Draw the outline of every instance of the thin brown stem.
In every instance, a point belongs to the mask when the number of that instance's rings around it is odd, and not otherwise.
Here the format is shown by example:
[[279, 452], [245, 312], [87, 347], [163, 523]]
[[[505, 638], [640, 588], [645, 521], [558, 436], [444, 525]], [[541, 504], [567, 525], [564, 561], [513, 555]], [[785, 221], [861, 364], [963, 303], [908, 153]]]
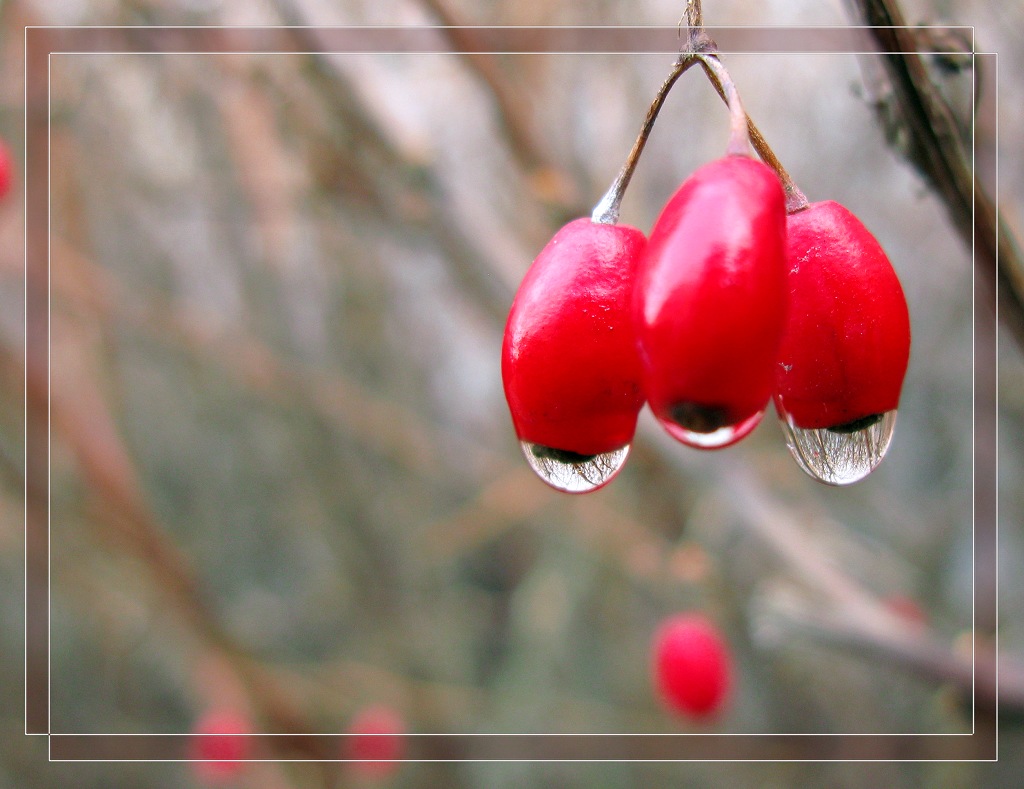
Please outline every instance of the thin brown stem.
[[778, 176], [784, 188], [788, 214], [808, 208], [809, 202], [780, 161], [750, 116], [745, 113], [738, 93], [728, 71], [717, 55], [717, 46], [704, 30], [701, 0], [688, 0], [681, 23], [687, 26], [687, 40], [682, 52], [653, 102], [632, 150], [615, 181], [593, 211], [592, 220], [598, 223], [615, 224], [618, 220], [620, 204], [658, 114], [670, 90], [681, 75], [696, 62], [700, 61], [710, 81], [732, 112], [730, 142], [727, 150], [728, 154], [749, 155], [751, 146], [758, 155]]
[[701, 4], [701, 0], [687, 0], [686, 9], [684, 14], [684, 18], [688, 27], [692, 30], [703, 30], [703, 17]]
[[716, 87], [723, 94], [730, 111], [731, 119], [730, 137], [727, 149], [727, 155], [752, 156], [751, 142], [748, 130], [747, 116], [738, 92], [727, 70], [715, 54], [703, 54], [698, 56], [705, 72]]
[[[718, 68], [705, 64], [705, 72], [723, 100], [729, 105], [729, 95], [726, 90], [726, 84], [732, 86], [733, 93], [737, 93], [724, 65], [717, 56], [717, 47], [703, 29], [703, 18], [700, 0], [687, 0], [686, 10], [683, 18], [690, 29], [688, 47], [691, 52], [706, 52], [710, 58], [713, 54]], [[788, 213], [794, 213], [809, 206], [808, 201], [779, 160], [750, 116], [745, 114], [746, 128], [749, 141], [758, 155], [777, 175], [784, 186]], [[736, 135], [734, 118], [734, 137]]]
[[604, 224], [615, 224], [618, 220], [621, 202], [641, 156], [659, 113], [672, 87], [682, 74], [698, 62], [693, 54], [683, 54], [675, 63], [672, 70], [660, 88], [648, 111], [637, 138], [624, 164], [612, 185], [593, 210], [592, 222]]
[[[750, 143], [759, 156], [776, 174], [782, 183], [786, 196], [787, 213], [795, 213], [808, 207], [809, 202], [776, 155], [751, 117], [746, 114], [746, 125]], [[728, 97], [724, 85], [720, 82], [717, 74], [706, 70], [709, 78], [722, 99], [728, 103]], [[727, 70], [721, 62], [717, 61], [722, 71], [728, 74]]]
[[687, 40], [669, 75], [663, 83], [650, 107], [637, 139], [616, 179], [592, 212], [592, 222], [614, 225], [618, 220], [621, 202], [658, 115], [670, 91], [681, 75], [698, 62], [700, 54], [715, 51], [715, 44], [704, 31], [702, 10], [700, 0], [688, 0], [682, 21], [687, 25]]
[[747, 122], [751, 143], [758, 155], [776, 174], [782, 183], [785, 192], [787, 213], [792, 214], [805, 209], [810, 206], [808, 200], [779, 160], [754, 122], [748, 114]]

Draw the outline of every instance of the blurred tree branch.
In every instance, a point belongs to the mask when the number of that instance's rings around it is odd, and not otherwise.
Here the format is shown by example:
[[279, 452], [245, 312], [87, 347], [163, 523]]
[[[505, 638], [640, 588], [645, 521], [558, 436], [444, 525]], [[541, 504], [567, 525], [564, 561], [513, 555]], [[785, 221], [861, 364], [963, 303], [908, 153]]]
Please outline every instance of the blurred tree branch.
[[291, 25], [284, 33], [296, 40], [309, 67], [306, 73], [310, 87], [323, 98], [323, 106], [346, 135], [321, 135], [320, 140], [328, 150], [337, 145], [337, 136], [357, 139], [362, 147], [368, 145], [389, 166], [385, 169], [377, 168], [363, 156], [352, 157], [381, 208], [394, 215], [398, 226], [421, 229], [434, 239], [464, 288], [495, 322], [503, 321], [514, 292], [514, 284], [510, 278], [494, 276], [494, 267], [486, 265], [489, 255], [479, 248], [446, 208], [441, 181], [430, 164], [409, 161], [390, 141], [390, 136], [369, 113], [346, 78], [325, 55], [315, 28], [310, 28], [301, 13], [289, 0], [275, 0], [274, 5], [285, 24]]
[[887, 100], [878, 101], [875, 106], [884, 127], [889, 128], [893, 112], [909, 134], [909, 145], [903, 153], [934, 189], [945, 204], [954, 226], [968, 248], [974, 248], [976, 263], [1000, 298], [999, 315], [1024, 349], [1024, 266], [1019, 245], [981, 181], [976, 177], [952, 112], [934, 83], [918, 50], [920, 46], [913, 29], [907, 27], [898, 0], [845, 0], [858, 21], [871, 27], [865, 31], [877, 44], [891, 91]]
[[[850, 576], [842, 572], [828, 554], [796, 526], [801, 518], [772, 498], [752, 475], [733, 469], [725, 486], [730, 492], [729, 501], [746, 524], [781, 558], [785, 560], [800, 581], [816, 592], [818, 603], [801, 605], [789, 612], [797, 626], [832, 644], [853, 647], [906, 669], [923, 678], [954, 685], [966, 699], [974, 694], [979, 707], [991, 711], [998, 707], [1001, 716], [1016, 719], [1024, 718], [1024, 666], [1011, 656], [1000, 656], [999, 676], [995, 672], [994, 652], [974, 661], [971, 655], [964, 655], [941, 643], [924, 628], [909, 630], [896, 614]], [[980, 638], [977, 649], [984, 648]]]
[[[100, 393], [84, 379], [77, 380], [73, 398], [65, 392], [48, 392], [48, 381], [32, 367], [25, 371], [30, 412], [45, 414], [48, 396], [53, 430], [68, 446], [89, 489], [98, 497], [104, 518], [97, 526], [99, 536], [107, 543], [139, 560], [146, 567], [148, 576], [165, 594], [183, 620], [198, 637], [214, 651], [226, 657], [243, 680], [257, 707], [273, 728], [285, 731], [309, 731], [300, 713], [282, 690], [251, 657], [224, 632], [207, 603], [198, 581], [186, 558], [150, 513], [132, 461]], [[2, 348], [6, 365], [18, 364], [14, 351], [5, 343]]]
[[499, 126], [508, 143], [509, 148], [526, 173], [536, 196], [556, 215], [556, 223], [561, 224], [588, 211], [587, 207], [580, 204], [578, 190], [562, 167], [554, 162], [529, 125], [518, 96], [503, 73], [493, 55], [480, 51], [474, 29], [462, 22], [446, 0], [421, 0], [422, 5], [443, 25], [441, 32], [450, 41], [453, 51], [459, 55], [490, 93], [500, 121]]

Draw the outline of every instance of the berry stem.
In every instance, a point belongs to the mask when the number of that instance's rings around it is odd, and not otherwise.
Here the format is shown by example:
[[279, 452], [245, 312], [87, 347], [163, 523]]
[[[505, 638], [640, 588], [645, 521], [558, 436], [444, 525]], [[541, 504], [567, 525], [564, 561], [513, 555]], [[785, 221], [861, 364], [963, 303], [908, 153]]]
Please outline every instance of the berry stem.
[[671, 89], [680, 76], [699, 61], [699, 54], [714, 50], [714, 42], [704, 33], [701, 0], [687, 0], [684, 16], [680, 23], [685, 22], [687, 29], [687, 40], [670, 73], [661, 86], [649, 109], [638, 136], [623, 166], [612, 185], [595, 207], [591, 218], [594, 223], [616, 224], [619, 217], [621, 202], [658, 115]]
[[609, 189], [595, 207], [591, 218], [594, 223], [605, 224], [617, 224], [622, 200], [659, 113], [672, 87], [682, 74], [698, 62], [697, 57], [691, 53], [683, 52], [674, 64], [672, 70], [660, 88], [648, 111], [637, 138], [623, 166]]
[[691, 30], [691, 40], [694, 31], [703, 31], [703, 17], [701, 4], [701, 0], [687, 0], [684, 16], [685, 23]]
[[731, 118], [730, 138], [727, 148], [727, 155], [752, 156], [751, 141], [748, 129], [748, 117], [744, 109], [738, 92], [728, 72], [715, 53], [697, 55], [705, 72], [723, 97], [729, 107]]
[[[746, 130], [750, 143], [761, 159], [776, 173], [783, 185], [786, 197], [787, 214], [792, 214], [807, 208], [809, 204], [808, 200], [784, 167], [750, 116], [744, 113]], [[714, 71], [706, 65], [706, 61], [712, 59], [712, 56], [706, 56], [705, 61], [705, 71], [716, 90], [725, 102], [732, 108], [728, 91], [730, 85], [734, 94], [736, 90], [725, 66], [713, 55], [717, 67]], [[735, 113], [734, 111], [733, 128], [733, 135], [735, 135]]]
[[786, 196], [787, 213], [795, 213], [808, 207], [809, 202], [785, 169], [753, 121], [743, 108], [738, 92], [727, 70], [718, 57], [716, 44], [704, 30], [701, 0], [687, 0], [686, 7], [681, 23], [685, 22], [688, 40], [652, 103], [636, 140], [623, 166], [611, 186], [593, 210], [591, 219], [594, 223], [615, 225], [618, 221], [621, 203], [659, 113], [671, 89], [680, 76], [699, 61], [710, 80], [731, 111], [731, 132], [727, 153], [750, 156], [751, 146], [766, 164], [776, 173], [783, 185]]
[[787, 214], [792, 214], [805, 209], [809, 207], [809, 202], [775, 154], [751, 118], [748, 115], [747, 120], [751, 143], [761, 159], [776, 173], [783, 185], [786, 197], [786, 206]]

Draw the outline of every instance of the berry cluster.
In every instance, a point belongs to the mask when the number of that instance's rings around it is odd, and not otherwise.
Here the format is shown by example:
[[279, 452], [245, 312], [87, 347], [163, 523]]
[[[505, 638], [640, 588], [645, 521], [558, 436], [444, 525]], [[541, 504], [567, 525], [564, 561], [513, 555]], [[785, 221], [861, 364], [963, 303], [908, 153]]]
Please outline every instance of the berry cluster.
[[708, 450], [737, 443], [755, 428], [772, 399], [792, 453], [805, 472], [828, 484], [849, 484], [875, 469], [888, 447], [909, 355], [909, 316], [900, 283], [880, 245], [855, 216], [834, 201], [809, 204], [770, 152], [760, 162], [751, 155], [747, 118], [728, 74], [714, 54], [693, 54], [728, 101], [733, 120], [728, 154], [694, 172], [668, 201], [647, 238], [639, 229], [617, 224], [618, 207], [658, 109], [674, 79], [667, 80], [625, 168], [591, 219], [577, 219], [561, 229], [535, 259], [518, 290], [506, 325], [502, 355], [503, 382], [514, 425], [529, 464], [548, 484], [567, 492], [587, 492], [606, 484], [624, 464], [644, 401], [667, 432], [685, 445]]

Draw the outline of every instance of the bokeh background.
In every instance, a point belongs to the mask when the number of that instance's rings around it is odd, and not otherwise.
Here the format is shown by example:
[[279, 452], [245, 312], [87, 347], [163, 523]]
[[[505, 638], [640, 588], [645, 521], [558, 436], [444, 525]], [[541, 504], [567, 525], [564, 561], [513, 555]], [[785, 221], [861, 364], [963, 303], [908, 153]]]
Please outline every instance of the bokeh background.
[[[959, 684], [922, 670], [891, 647], [907, 631], [939, 647], [943, 666], [969, 665], [972, 617], [972, 260], [939, 201], [879, 127], [856, 55], [727, 55], [747, 109], [808, 197], [844, 202], [889, 251], [907, 294], [915, 339], [894, 444], [878, 472], [851, 489], [829, 489], [804, 476], [790, 458], [771, 412], [751, 438], [721, 453], [702, 453], [672, 443], [645, 413], [626, 471], [593, 496], [563, 497], [534, 479], [519, 453], [500, 387], [501, 326], [516, 285], [537, 251], [566, 219], [588, 213], [616, 174], [672, 58], [661, 55], [165, 55], [53, 56], [52, 61], [52, 728], [59, 732], [187, 733], [208, 709], [237, 710], [259, 731], [338, 732], [366, 704], [387, 704], [412, 732], [962, 732], [972, 727]], [[0, 134], [17, 153], [23, 145], [22, 34], [27, 25], [675, 24], [681, 2], [288, 1], [5, 2], [0, 13]], [[0, 206], [0, 333], [5, 364], [0, 406], [1, 787], [173, 787], [202, 785], [191, 764], [46, 764], [45, 743], [22, 736], [23, 556], [22, 205], [15, 195]], [[1005, 721], [1000, 764], [406, 764], [379, 783], [400, 787], [828, 786], [1010, 786], [1021, 767], [1020, 734]], [[724, 152], [729, 116], [697, 69], [681, 79], [663, 111], [623, 206], [623, 221], [648, 230], [664, 202], [692, 169]], [[698, 724], [665, 712], [649, 686], [649, 639], [662, 618], [700, 609], [724, 631], [735, 659], [736, 684], [726, 711]], [[1011, 227], [1022, 227], [1024, 12], [1012, 3], [903, 2], [910, 23], [975, 24], [979, 49], [999, 52], [1001, 205]], [[1000, 345], [1000, 621], [977, 621], [982, 648], [998, 630], [1006, 658], [1024, 654], [1021, 350], [1007, 334]], [[833, 25], [851, 22], [840, 2], [704, 0], [707, 25]], [[350, 767], [249, 764], [228, 784], [266, 788], [365, 785]], [[935, 69], [935, 81], [962, 115], [970, 78]], [[996, 146], [992, 125], [977, 128], [979, 149]], [[983, 74], [983, 101], [995, 100], [992, 74]]]

